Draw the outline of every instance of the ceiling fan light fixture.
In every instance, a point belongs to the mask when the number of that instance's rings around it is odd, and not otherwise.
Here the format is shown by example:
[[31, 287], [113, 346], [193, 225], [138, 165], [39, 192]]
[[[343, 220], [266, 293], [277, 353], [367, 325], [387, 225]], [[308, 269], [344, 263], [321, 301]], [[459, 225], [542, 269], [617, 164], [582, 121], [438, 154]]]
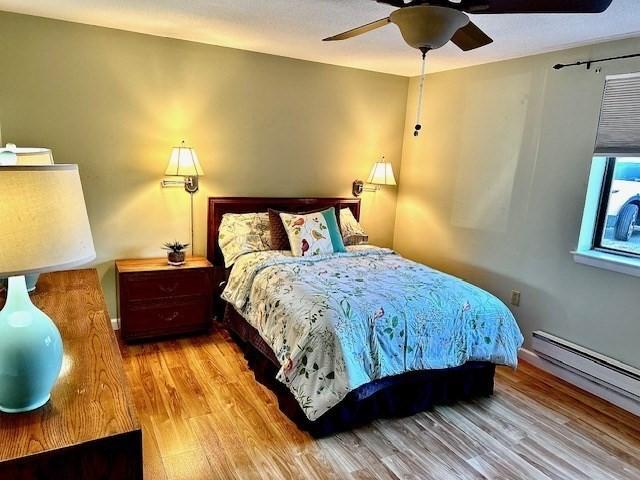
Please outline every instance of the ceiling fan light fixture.
[[422, 50], [431, 50], [439, 48], [446, 44], [458, 30], [469, 23], [469, 17], [456, 9], [429, 5], [420, 5], [402, 8], [393, 12], [390, 17], [391, 22], [398, 26], [404, 39], [411, 47]]

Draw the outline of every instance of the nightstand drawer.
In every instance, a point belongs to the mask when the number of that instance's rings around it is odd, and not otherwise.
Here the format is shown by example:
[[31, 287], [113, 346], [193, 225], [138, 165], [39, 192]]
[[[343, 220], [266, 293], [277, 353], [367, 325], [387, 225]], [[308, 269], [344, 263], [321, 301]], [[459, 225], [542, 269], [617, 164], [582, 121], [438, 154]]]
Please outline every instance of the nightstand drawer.
[[174, 299], [166, 301], [139, 302], [129, 308], [122, 320], [123, 335], [128, 339], [152, 337], [204, 330], [210, 327], [210, 298], [202, 296], [195, 297], [185, 297], [179, 300]]
[[121, 279], [126, 285], [128, 297], [129, 301], [169, 298], [190, 295], [206, 294], [211, 291], [211, 279], [208, 270], [193, 270], [176, 271], [169, 275], [165, 273], [146, 273], [124, 274]]

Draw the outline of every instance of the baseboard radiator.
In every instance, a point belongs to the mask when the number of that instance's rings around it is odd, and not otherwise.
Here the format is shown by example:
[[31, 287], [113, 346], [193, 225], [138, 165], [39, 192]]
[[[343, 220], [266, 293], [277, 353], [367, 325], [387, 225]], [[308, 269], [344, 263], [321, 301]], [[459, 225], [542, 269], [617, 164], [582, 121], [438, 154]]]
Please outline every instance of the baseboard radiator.
[[534, 331], [532, 341], [532, 348], [538, 356], [560, 368], [581, 377], [640, 405], [640, 370], [616, 360], [576, 344], [542, 331]]

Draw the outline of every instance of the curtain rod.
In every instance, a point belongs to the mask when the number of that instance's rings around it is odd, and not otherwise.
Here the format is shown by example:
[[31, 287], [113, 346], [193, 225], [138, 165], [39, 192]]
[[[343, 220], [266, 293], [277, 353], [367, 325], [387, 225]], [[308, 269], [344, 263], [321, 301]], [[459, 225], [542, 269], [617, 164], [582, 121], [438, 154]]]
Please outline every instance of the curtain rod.
[[629, 58], [640, 57], [640, 52], [635, 54], [624, 55], [622, 56], [610, 57], [601, 59], [585, 61], [579, 61], [574, 63], [566, 64], [557, 64], [552, 67], [557, 70], [567, 67], [571, 67], [585, 65], [588, 71], [591, 67], [591, 65], [597, 63], [610, 61], [615, 60], [627, 59]]

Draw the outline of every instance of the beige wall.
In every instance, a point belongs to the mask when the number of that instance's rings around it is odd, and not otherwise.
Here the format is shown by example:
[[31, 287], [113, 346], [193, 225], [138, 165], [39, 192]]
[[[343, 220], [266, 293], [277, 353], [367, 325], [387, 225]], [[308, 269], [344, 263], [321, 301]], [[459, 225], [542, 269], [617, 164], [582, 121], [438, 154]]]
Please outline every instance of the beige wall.
[[[408, 82], [406, 78], [77, 24], [0, 12], [0, 120], [3, 141], [23, 145], [52, 147], [56, 163], [79, 163], [98, 256], [97, 260], [112, 317], [116, 315], [113, 270], [114, 258], [161, 255], [161, 242], [175, 239], [188, 240], [188, 195], [180, 189], [161, 189], [159, 184], [172, 146], [184, 139], [196, 149], [206, 174], [196, 201], [196, 254], [205, 254], [206, 198], [211, 195], [284, 196], [349, 196], [353, 179], [366, 177], [372, 164], [383, 152], [399, 169]], [[363, 222], [375, 243], [392, 245], [396, 189], [386, 188], [375, 194], [366, 193], [363, 202]]]
[[159, 255], [162, 241], [188, 238], [188, 195], [179, 189], [161, 189], [159, 185], [171, 147], [183, 138], [197, 149], [207, 176], [196, 199], [196, 253], [205, 253], [207, 195], [261, 195], [320, 196], [349, 195], [352, 179], [366, 177], [372, 162], [382, 153], [394, 162], [397, 174], [403, 156], [396, 216], [394, 188], [363, 196], [363, 221], [375, 243], [386, 245], [393, 243], [402, 254], [463, 277], [495, 293], [507, 303], [512, 288], [522, 291], [522, 306], [513, 309], [528, 339], [532, 330], [543, 329], [640, 367], [637, 347], [640, 336], [636, 278], [575, 264], [568, 252], [576, 247], [604, 74], [640, 70], [640, 60], [606, 64], [602, 73], [580, 69], [551, 70], [554, 63], [640, 51], [640, 40], [625, 41], [430, 75], [427, 80], [423, 134], [417, 140], [412, 136], [417, 84], [404, 78], [34, 17], [0, 13], [0, 121], [3, 142], [52, 147], [57, 162], [79, 163], [98, 255], [97, 261], [112, 316], [116, 314], [112, 264], [115, 258]]
[[400, 253], [474, 282], [508, 302], [512, 288], [522, 292], [521, 306], [512, 308], [528, 340], [533, 330], [542, 329], [639, 367], [640, 317], [638, 302], [640, 279], [573, 263], [570, 251], [576, 248], [605, 74], [640, 71], [640, 59], [603, 64], [603, 73], [577, 68], [556, 71], [551, 68], [555, 63], [640, 52], [640, 40], [629, 40], [430, 75], [426, 84], [424, 132], [417, 141], [412, 136], [418, 79], [411, 79], [394, 245]]

